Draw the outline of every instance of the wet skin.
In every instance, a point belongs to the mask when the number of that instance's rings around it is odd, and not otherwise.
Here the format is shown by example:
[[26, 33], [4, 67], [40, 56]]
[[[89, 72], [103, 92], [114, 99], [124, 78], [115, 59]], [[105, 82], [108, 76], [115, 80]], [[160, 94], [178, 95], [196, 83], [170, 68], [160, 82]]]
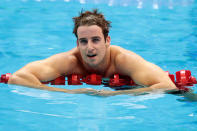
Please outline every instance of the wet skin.
[[[176, 86], [173, 83], [168, 76], [162, 69], [155, 65], [145, 60], [141, 57], [133, 52], [130, 51], [117, 46], [111, 46], [110, 43], [111, 41], [109, 36], [105, 39], [101, 28], [95, 24], [91, 26], [80, 26], [77, 31], [78, 38], [77, 39], [77, 47], [67, 52], [60, 53], [43, 60], [33, 62], [28, 64], [13, 74], [12, 78], [7, 82], [10, 84], [16, 84], [36, 88], [69, 93], [79, 93], [94, 94], [98, 95], [107, 96], [123, 94], [141, 94], [157, 90], [167, 91], [172, 90], [177, 90]], [[132, 78], [138, 85], [144, 86], [144, 88], [138, 89], [119, 91], [99, 91], [92, 89], [85, 89], [87, 88], [73, 90], [56, 88], [47, 86], [42, 84], [41, 81], [47, 81], [52, 80], [62, 75], [77, 74], [86, 75], [91, 73], [97, 73], [105, 77], [109, 77], [115, 73], [128, 76]]]

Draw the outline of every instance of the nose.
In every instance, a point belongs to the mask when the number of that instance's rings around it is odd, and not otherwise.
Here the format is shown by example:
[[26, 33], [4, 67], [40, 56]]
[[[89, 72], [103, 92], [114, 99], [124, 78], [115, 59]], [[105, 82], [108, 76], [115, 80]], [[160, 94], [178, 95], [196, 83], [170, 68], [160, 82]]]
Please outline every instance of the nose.
[[92, 52], [94, 49], [93, 43], [90, 41], [89, 40], [87, 45], [88, 49], [88, 52]]

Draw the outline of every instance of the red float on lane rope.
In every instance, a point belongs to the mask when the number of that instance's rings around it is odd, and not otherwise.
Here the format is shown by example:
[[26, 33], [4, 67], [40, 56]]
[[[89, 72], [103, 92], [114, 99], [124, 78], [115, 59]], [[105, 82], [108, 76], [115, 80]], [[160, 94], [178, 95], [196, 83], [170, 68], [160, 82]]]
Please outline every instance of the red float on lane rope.
[[[107, 81], [103, 79], [102, 79], [101, 75], [93, 74], [88, 75], [85, 77], [81, 76], [83, 75], [72, 74], [67, 76], [68, 85], [81, 85], [84, 83], [94, 85], [100, 85], [102, 84], [107, 85], [111, 87], [119, 87], [127, 85], [128, 86], [136, 86], [135, 82], [131, 79], [129, 77], [125, 77], [118, 75], [120, 74], [115, 74]], [[193, 84], [197, 84], [196, 78], [193, 76], [191, 76], [191, 71], [187, 70], [176, 71], [176, 80], [175, 82], [175, 77], [174, 75], [167, 72], [172, 82], [180, 89], [178, 90], [189, 91], [189, 88], [185, 87], [186, 86], [193, 86]], [[42, 82], [43, 84], [60, 85], [65, 85], [65, 76], [60, 76], [54, 80], [46, 82]], [[11, 77], [11, 73], [7, 73], [0, 76], [0, 83], [7, 83], [10, 77]]]
[[10, 77], [11, 77], [11, 73], [7, 73], [2, 75], [1, 74], [0, 83], [7, 83]]

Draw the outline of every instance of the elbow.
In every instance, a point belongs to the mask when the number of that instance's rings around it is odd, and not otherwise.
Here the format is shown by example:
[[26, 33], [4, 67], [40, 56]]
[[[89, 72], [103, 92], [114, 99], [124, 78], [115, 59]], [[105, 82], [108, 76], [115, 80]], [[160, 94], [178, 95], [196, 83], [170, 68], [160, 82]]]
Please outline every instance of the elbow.
[[178, 89], [174, 83], [168, 82], [159, 82], [161, 83], [154, 84], [149, 87], [153, 90], [157, 90], [158, 88], [158, 90], [169, 91], [177, 91]]
[[14, 73], [10, 78], [9, 77], [8, 84], [20, 85], [25, 86], [32, 86], [30, 87], [36, 86], [40, 86], [41, 84], [39, 80], [32, 74], [25, 72], [16, 72], [18, 73]]
[[9, 84], [19, 84], [20, 79], [21, 80], [20, 76], [16, 75], [18, 74], [14, 74], [9, 78], [8, 83]]
[[24, 81], [26, 81], [27, 76], [28, 78], [28, 73], [18, 72], [14, 73], [10, 78], [9, 77], [8, 84], [13, 84], [20, 85], [24, 83]]
[[175, 82], [174, 84], [171, 80], [168, 85], [170, 85], [168, 87], [173, 90], [178, 90], [178, 89], [175, 84]]
[[179, 90], [174, 83], [170, 82], [171, 83], [163, 83], [163, 87], [168, 91], [178, 91]]

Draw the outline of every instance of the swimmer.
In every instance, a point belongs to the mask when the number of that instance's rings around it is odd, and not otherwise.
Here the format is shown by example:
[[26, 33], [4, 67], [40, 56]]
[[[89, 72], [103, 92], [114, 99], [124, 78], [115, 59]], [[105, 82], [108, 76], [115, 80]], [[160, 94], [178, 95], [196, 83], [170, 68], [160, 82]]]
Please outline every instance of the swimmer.
[[[166, 92], [170, 91], [174, 91], [178, 90], [174, 83], [170, 80], [169, 76], [158, 66], [145, 60], [141, 57], [133, 52], [122, 48], [118, 46], [111, 45], [111, 40], [109, 35], [108, 35], [111, 22], [106, 20], [103, 14], [96, 10], [90, 11], [81, 12], [79, 16], [73, 18], [74, 23], [74, 27], [73, 32], [76, 37], [76, 47], [67, 52], [60, 53], [52, 56], [43, 60], [35, 61], [28, 64], [14, 73], [10, 79], [9, 78], [8, 84], [14, 84], [19, 85], [46, 90], [77, 94], [83, 93], [92, 95], [109, 96], [123, 94], [142, 94], [159, 90]], [[105, 77], [109, 77], [116, 73], [127, 76], [134, 80], [135, 83], [144, 87], [142, 88], [127, 90], [110, 91], [108, 90], [98, 90], [86, 88], [76, 89], [64, 89], [60, 88], [50, 87], [41, 83], [41, 82], [53, 80], [62, 75], [79, 74], [85, 76], [92, 73], [96, 73]], [[65, 47], [68, 43], [65, 43]]]

